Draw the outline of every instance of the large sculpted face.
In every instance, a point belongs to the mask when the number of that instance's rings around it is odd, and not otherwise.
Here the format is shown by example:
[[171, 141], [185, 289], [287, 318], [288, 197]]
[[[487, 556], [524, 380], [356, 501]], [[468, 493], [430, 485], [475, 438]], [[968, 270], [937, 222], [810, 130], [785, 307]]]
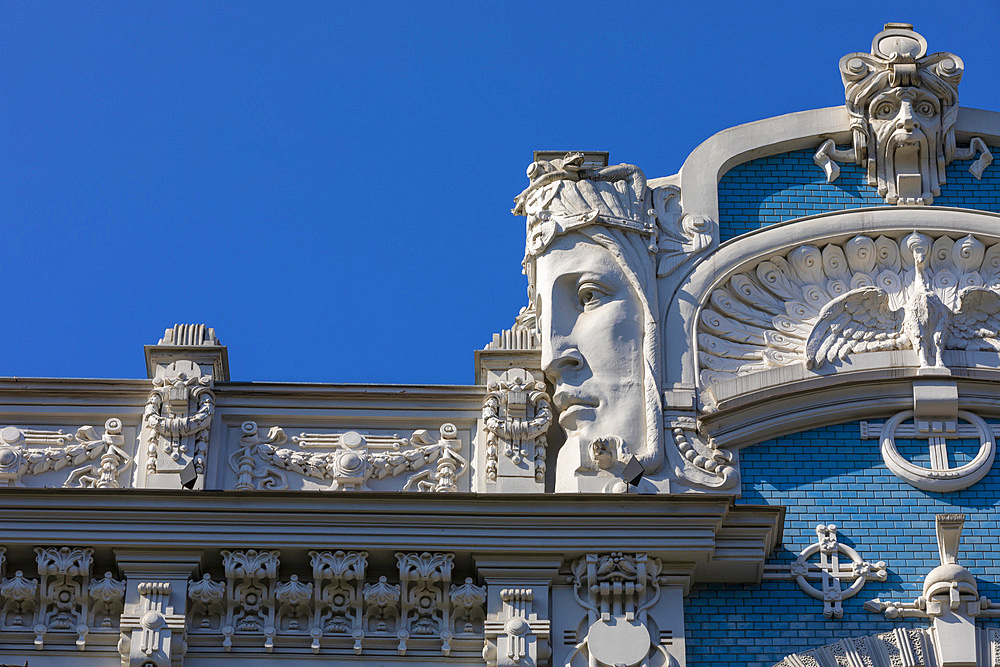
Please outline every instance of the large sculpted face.
[[606, 248], [581, 233], [570, 233], [557, 239], [537, 258], [535, 292], [542, 343], [542, 367], [554, 388], [553, 400], [567, 439], [557, 458], [557, 491], [561, 480], [571, 480], [598, 470], [619, 471], [623, 459], [642, 448], [646, 434], [643, 377], [643, 312], [633, 288], [614, 255]]
[[885, 167], [884, 181], [900, 203], [923, 203], [918, 200], [932, 196], [938, 188], [938, 157], [941, 132], [941, 102], [935, 95], [915, 87], [893, 87], [875, 96], [868, 105], [869, 121], [876, 144], [879, 164]]

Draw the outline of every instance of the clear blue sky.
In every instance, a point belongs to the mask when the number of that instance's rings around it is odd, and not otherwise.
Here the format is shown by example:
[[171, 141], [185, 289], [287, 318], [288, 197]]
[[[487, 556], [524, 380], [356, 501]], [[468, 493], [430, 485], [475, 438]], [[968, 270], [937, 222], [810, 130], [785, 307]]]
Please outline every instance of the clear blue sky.
[[694, 146], [721, 129], [768, 116], [843, 103], [837, 60], [848, 51], [865, 51], [885, 21], [910, 21], [929, 41], [930, 51], [951, 50], [965, 59], [966, 73], [960, 91], [963, 106], [998, 109], [1000, 2], [817, 3], [809, 2], [477, 2], [56, 2], [0, 1], [0, 196], [4, 326], [0, 326], [0, 376], [144, 377], [143, 344], [152, 344], [174, 322], [207, 322], [229, 348], [233, 380], [462, 384], [473, 382], [473, 351], [510, 323], [526, 296], [520, 269], [524, 222], [508, 213], [534, 149], [610, 150], [612, 161], [637, 163], [652, 177], [674, 174]]

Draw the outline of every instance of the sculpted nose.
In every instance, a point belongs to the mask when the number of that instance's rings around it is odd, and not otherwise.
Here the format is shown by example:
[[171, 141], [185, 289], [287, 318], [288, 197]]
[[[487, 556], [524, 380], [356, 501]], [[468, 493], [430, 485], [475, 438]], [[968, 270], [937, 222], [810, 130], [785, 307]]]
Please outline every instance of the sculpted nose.
[[559, 384], [566, 374], [578, 369], [584, 365], [583, 354], [575, 347], [554, 342], [553, 345], [543, 346], [542, 363], [542, 370], [554, 384]]
[[913, 116], [912, 104], [908, 101], [904, 101], [901, 107], [899, 116], [897, 117], [896, 126], [899, 129], [903, 129], [907, 131], [911, 131], [916, 128], [919, 128], [919, 124], [915, 120]]

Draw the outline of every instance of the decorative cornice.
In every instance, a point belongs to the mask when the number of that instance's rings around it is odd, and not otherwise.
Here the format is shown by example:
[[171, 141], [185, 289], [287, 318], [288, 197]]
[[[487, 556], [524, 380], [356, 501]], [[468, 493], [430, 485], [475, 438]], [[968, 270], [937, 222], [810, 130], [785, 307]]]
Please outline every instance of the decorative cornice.
[[485, 496], [457, 493], [438, 498], [395, 493], [327, 494], [319, 504], [314, 493], [282, 491], [254, 494], [226, 491], [134, 491], [128, 492], [0, 489], [0, 512], [5, 517], [6, 547], [58, 542], [87, 544], [97, 548], [145, 548], [158, 543], [164, 549], [217, 549], [220, 545], [235, 549], [310, 549], [443, 551], [517, 558], [548, 553], [571, 559], [595, 551], [641, 551], [662, 559], [670, 568], [693, 571], [693, 581], [759, 582], [765, 559], [780, 542], [785, 508], [736, 504], [732, 497], [631, 496], [613, 500], [602, 494], [547, 495], [535, 494], [492, 494]]

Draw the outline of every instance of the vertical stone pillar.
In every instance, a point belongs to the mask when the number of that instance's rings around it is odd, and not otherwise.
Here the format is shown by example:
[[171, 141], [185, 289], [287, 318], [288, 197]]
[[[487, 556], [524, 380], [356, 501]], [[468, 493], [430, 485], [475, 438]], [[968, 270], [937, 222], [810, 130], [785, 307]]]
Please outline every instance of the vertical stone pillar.
[[485, 556], [475, 558], [478, 571], [487, 586], [487, 614], [485, 626], [485, 644], [483, 656], [489, 667], [532, 667], [549, 664], [552, 651], [551, 636], [551, 588], [558, 578], [562, 557], [524, 557], [507, 560]]
[[125, 606], [121, 618], [121, 636], [119, 647], [123, 667], [177, 667], [183, 664], [183, 657], [186, 649], [187, 584], [200, 566], [201, 553], [179, 553], [125, 550], [116, 552], [118, 564], [126, 580]]
[[144, 411], [137, 455], [138, 487], [178, 489], [204, 489], [207, 470], [209, 448], [215, 409], [214, 383], [229, 380], [227, 348], [215, 337], [214, 330], [203, 325], [177, 325], [168, 329], [157, 345], [145, 348], [148, 375], [153, 385]]

